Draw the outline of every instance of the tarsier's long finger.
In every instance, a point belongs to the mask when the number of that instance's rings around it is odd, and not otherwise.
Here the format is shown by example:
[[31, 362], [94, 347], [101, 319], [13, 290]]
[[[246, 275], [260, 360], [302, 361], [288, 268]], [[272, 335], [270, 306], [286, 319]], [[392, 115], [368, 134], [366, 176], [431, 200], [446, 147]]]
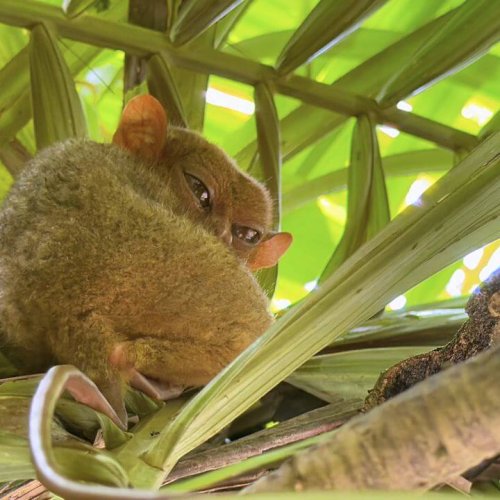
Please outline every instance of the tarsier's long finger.
[[143, 392], [147, 395], [155, 399], [166, 400], [174, 399], [182, 394], [186, 388], [182, 386], [174, 386], [167, 383], [148, 378], [133, 368], [129, 382], [131, 386]]

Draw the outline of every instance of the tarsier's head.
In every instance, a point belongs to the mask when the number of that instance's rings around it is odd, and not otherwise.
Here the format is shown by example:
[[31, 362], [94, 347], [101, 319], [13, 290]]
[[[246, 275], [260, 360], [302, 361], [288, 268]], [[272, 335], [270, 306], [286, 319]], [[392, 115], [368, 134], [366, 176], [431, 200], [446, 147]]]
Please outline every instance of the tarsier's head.
[[224, 152], [195, 133], [184, 129], [168, 126], [166, 113], [161, 104], [151, 95], [141, 95], [130, 100], [123, 112], [118, 129], [112, 141], [140, 158], [156, 163], [159, 173], [172, 188], [178, 199], [178, 210], [216, 235], [236, 253], [253, 270], [274, 266], [292, 242], [292, 236], [285, 232], [276, 233], [271, 231], [272, 217], [272, 201], [266, 188], [238, 169], [234, 163]]

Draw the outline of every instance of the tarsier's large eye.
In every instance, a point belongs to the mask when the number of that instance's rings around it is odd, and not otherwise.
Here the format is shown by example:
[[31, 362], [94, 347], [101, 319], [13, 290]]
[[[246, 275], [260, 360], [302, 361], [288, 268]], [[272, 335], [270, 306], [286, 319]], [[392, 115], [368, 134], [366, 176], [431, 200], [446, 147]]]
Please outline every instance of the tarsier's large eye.
[[242, 226], [234, 225], [232, 230], [233, 236], [245, 242], [246, 243], [254, 245], [258, 243], [262, 235], [256, 230], [248, 227]]
[[184, 174], [184, 175], [191, 190], [197, 199], [200, 205], [204, 210], [208, 210], [210, 207], [210, 194], [208, 189], [202, 181], [196, 177], [187, 173]]

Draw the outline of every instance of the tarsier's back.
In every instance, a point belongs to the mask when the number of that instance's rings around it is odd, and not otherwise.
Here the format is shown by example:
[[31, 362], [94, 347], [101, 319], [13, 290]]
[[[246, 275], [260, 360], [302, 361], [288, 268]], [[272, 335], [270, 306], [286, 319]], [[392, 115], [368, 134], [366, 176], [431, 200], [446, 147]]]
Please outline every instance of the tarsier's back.
[[[123, 418], [122, 379], [138, 376], [181, 387], [203, 385], [266, 329], [272, 321], [265, 296], [239, 254], [214, 234], [215, 226], [208, 229], [184, 205], [171, 178], [161, 178], [148, 161], [143, 161], [114, 145], [105, 145], [83, 140], [70, 140], [43, 151], [29, 163], [3, 205], [0, 220], [0, 334], [24, 371], [42, 370], [55, 363], [75, 364], [94, 380]], [[247, 227], [232, 224], [235, 235], [244, 239], [254, 235]]]

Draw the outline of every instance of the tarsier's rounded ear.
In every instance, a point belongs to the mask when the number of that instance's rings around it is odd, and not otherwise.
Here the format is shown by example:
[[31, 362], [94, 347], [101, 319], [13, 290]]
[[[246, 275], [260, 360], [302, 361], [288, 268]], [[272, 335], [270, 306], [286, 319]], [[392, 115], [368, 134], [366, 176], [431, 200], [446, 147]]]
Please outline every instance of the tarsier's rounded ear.
[[155, 160], [159, 157], [165, 145], [167, 130], [167, 118], [166, 113], [163, 107], [157, 99], [150, 95], [141, 95], [133, 98], [128, 102], [123, 111], [118, 128], [113, 137], [113, 143], [121, 147], [142, 158]]
[[254, 252], [249, 258], [248, 265], [253, 272], [259, 269], [273, 267], [290, 246], [293, 240], [293, 238], [291, 234], [287, 232], [279, 232], [281, 233], [276, 233], [258, 244]]

